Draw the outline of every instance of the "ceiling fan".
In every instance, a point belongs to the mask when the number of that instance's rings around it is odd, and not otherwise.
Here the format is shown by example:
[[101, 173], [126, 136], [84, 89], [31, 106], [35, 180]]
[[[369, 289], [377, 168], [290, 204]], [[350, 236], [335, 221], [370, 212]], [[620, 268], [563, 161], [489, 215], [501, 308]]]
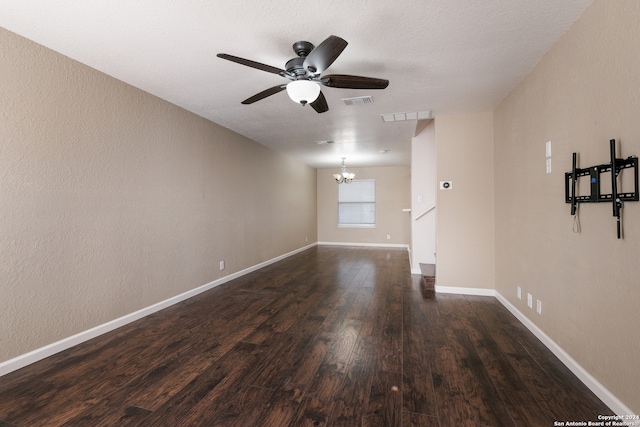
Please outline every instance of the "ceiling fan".
[[220, 53], [217, 57], [264, 71], [276, 74], [291, 80], [289, 83], [278, 85], [265, 90], [244, 100], [241, 104], [250, 104], [280, 92], [286, 89], [291, 99], [303, 105], [309, 104], [318, 113], [326, 112], [329, 108], [325, 98], [320, 89], [320, 84], [329, 87], [355, 89], [385, 89], [390, 82], [384, 79], [338, 74], [322, 76], [321, 74], [332, 64], [347, 46], [347, 42], [339, 37], [331, 35], [316, 47], [312, 43], [305, 41], [300, 41], [293, 44], [293, 49], [297, 56], [286, 63], [284, 70], [279, 68], [231, 55]]

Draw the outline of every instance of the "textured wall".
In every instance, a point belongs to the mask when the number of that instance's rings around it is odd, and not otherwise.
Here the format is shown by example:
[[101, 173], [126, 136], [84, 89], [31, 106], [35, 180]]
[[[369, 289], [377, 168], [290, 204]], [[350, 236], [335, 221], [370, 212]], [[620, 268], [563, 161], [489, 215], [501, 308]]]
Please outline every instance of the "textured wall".
[[[316, 171], [181, 109], [4, 30], [0, 29], [0, 338], [0, 362], [132, 312], [306, 245], [316, 241]], [[227, 268], [220, 272], [218, 263], [224, 259]]]
[[[410, 168], [406, 166], [389, 167], [347, 168], [356, 175], [356, 179], [376, 179], [376, 228], [338, 228], [337, 209], [338, 186], [332, 175], [340, 172], [340, 169], [317, 169], [318, 216], [318, 240], [322, 242], [409, 245], [411, 241], [410, 222], [410, 213], [401, 210], [410, 207]], [[385, 238], [390, 234], [390, 239]]]
[[494, 289], [495, 285], [494, 233], [493, 152], [493, 113], [489, 112], [437, 117], [435, 121], [435, 131], [437, 158], [437, 181], [452, 181], [453, 185], [451, 190], [438, 190], [436, 194], [437, 254], [437, 286]]
[[[584, 368], [636, 413], [640, 412], [638, 376], [640, 369], [640, 309], [640, 280], [640, 203], [625, 203], [623, 211], [624, 240], [617, 240], [611, 204], [585, 204], [580, 207], [581, 233], [574, 233], [569, 205], [564, 203], [564, 172], [571, 170], [573, 151], [579, 154], [579, 168], [609, 163], [609, 139], [617, 139], [619, 157], [640, 156], [640, 56], [637, 51], [640, 44], [640, 3], [635, 0], [606, 1], [596, 0], [528, 76], [503, 102], [495, 113], [496, 227], [497, 290], [534, 322]], [[526, 298], [516, 299], [516, 285], [542, 301], [542, 316], [526, 306]], [[552, 174], [545, 174], [545, 144], [552, 141]], [[581, 178], [580, 190], [588, 194], [588, 178]]]

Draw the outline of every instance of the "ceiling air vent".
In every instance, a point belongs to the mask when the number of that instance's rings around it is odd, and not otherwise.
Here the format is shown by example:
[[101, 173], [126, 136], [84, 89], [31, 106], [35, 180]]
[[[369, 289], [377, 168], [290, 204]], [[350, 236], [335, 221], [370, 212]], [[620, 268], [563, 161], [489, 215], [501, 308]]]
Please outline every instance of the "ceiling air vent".
[[349, 106], [353, 105], [372, 104], [373, 102], [373, 97], [371, 96], [363, 96], [359, 97], [351, 98], [346, 98], [342, 99], [342, 101], [345, 105]]
[[403, 121], [418, 120], [431, 119], [433, 118], [431, 110], [423, 110], [425, 111], [411, 112], [406, 112], [394, 113], [384, 114], [380, 116], [385, 123], [390, 122]]

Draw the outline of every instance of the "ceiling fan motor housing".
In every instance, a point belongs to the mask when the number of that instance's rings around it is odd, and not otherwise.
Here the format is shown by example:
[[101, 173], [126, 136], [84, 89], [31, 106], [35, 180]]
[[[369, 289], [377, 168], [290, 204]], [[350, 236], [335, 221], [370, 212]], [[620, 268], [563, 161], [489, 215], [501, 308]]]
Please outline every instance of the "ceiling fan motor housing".
[[293, 49], [296, 54], [298, 56], [303, 58], [307, 56], [315, 47], [312, 43], [305, 41], [299, 41], [293, 44]]
[[288, 61], [285, 66], [287, 74], [294, 76], [298, 78], [306, 77], [308, 73], [306, 69], [303, 66], [305, 59], [304, 57], [297, 57]]
[[307, 69], [303, 66], [306, 58], [315, 47], [312, 43], [305, 41], [298, 41], [291, 46], [298, 57], [292, 59], [287, 62], [285, 66], [287, 73], [297, 79], [302, 78], [306, 78], [317, 71], [312, 66]]

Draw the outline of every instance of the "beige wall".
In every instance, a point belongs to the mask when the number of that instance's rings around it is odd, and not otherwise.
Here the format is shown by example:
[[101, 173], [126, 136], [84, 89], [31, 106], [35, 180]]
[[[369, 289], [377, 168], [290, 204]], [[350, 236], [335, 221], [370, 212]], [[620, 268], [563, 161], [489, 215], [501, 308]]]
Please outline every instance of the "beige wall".
[[[0, 254], [0, 361], [6, 360], [145, 307], [317, 241], [315, 170], [292, 160], [221, 127], [4, 30], [0, 29]], [[227, 262], [225, 271], [218, 270], [220, 260]]]
[[[337, 207], [338, 185], [331, 175], [340, 172], [340, 168], [332, 169], [317, 169], [318, 242], [342, 243], [407, 245], [411, 243], [410, 222], [410, 213], [401, 210], [410, 208], [410, 168], [405, 166], [388, 167], [347, 168], [356, 175], [356, 179], [376, 179], [376, 228], [337, 228]], [[390, 234], [390, 239], [385, 238]]]
[[494, 231], [493, 154], [493, 112], [488, 112], [450, 116], [440, 116], [435, 119], [435, 134], [437, 157], [437, 181], [452, 181], [453, 185], [451, 190], [438, 190], [436, 194], [437, 254], [437, 274], [436, 283], [438, 287], [448, 287], [494, 289], [495, 284]]
[[[640, 44], [640, 3], [635, 0], [614, 1], [596, 0], [523, 82], [509, 95], [495, 112], [496, 218], [497, 290], [535, 323], [583, 367], [635, 413], [640, 412], [640, 390], [638, 380], [640, 369], [640, 262], [640, 203], [625, 203], [623, 211], [624, 240], [617, 240], [611, 204], [583, 204], [580, 208], [581, 233], [573, 233], [569, 205], [564, 203], [564, 172], [571, 170], [572, 152], [579, 152], [579, 168], [609, 162], [609, 138], [619, 140], [619, 158], [640, 154], [640, 56], [637, 51]], [[516, 285], [543, 302], [542, 316], [526, 306], [526, 298], [516, 299]], [[545, 141], [552, 141], [552, 174], [545, 174]], [[588, 182], [583, 178], [579, 183], [588, 192]]]

